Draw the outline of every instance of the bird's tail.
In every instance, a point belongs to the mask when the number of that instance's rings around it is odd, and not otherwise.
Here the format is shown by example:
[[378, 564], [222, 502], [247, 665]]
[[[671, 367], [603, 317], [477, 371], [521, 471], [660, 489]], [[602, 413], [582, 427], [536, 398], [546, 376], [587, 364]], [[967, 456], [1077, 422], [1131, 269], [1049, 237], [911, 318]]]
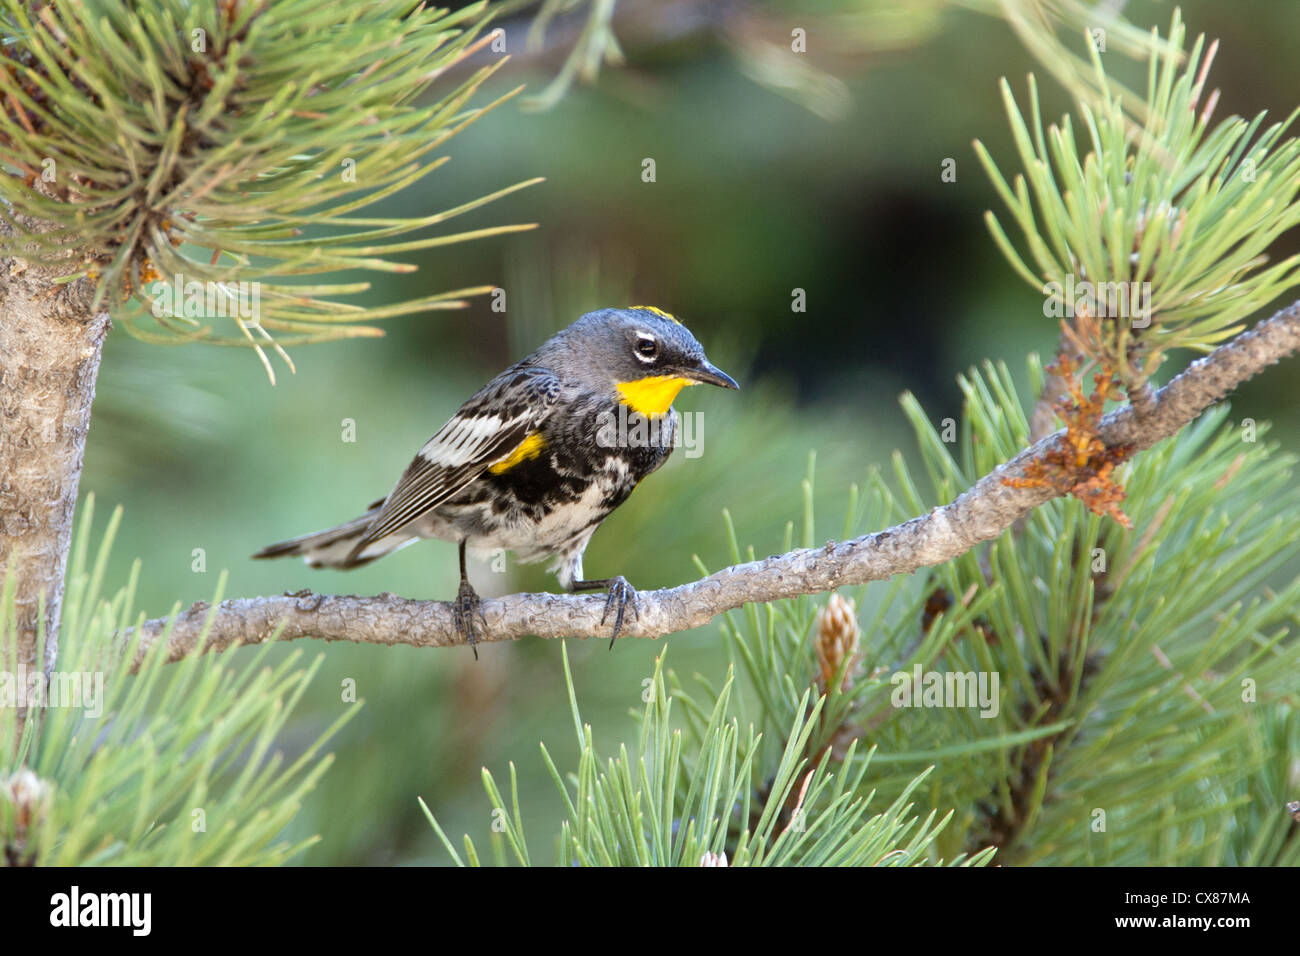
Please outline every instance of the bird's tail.
[[412, 536], [390, 535], [365, 547], [360, 554], [355, 553], [356, 547], [373, 521], [383, 503], [383, 498], [373, 504], [366, 513], [341, 525], [267, 546], [251, 557], [259, 559], [293, 556], [300, 556], [312, 567], [326, 567], [338, 569], [348, 569], [361, 566], [414, 540]]

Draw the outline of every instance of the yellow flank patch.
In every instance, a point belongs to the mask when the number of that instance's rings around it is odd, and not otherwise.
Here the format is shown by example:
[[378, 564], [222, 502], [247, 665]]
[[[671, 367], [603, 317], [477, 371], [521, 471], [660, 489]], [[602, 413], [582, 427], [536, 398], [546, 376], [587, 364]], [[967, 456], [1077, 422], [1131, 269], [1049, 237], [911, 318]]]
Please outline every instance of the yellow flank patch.
[[651, 376], [642, 379], [617, 383], [617, 388], [622, 397], [622, 403], [641, 415], [652, 417], [666, 413], [683, 387], [699, 383], [677, 376]]
[[488, 469], [490, 473], [499, 475], [527, 460], [533, 459], [539, 456], [545, 447], [546, 443], [540, 432], [535, 432], [525, 437], [515, 449], [506, 456], [491, 464]]
[[646, 311], [681, 325], [681, 321], [671, 314], [667, 312], [652, 306], [640, 305], [630, 306], [629, 309]]

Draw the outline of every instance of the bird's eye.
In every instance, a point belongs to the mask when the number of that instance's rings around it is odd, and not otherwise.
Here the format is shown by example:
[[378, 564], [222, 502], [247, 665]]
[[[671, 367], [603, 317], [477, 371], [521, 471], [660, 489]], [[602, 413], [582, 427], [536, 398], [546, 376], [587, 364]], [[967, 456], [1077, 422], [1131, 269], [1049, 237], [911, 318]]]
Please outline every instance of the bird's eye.
[[636, 356], [643, 361], [652, 361], [658, 356], [659, 350], [659, 343], [655, 338], [647, 336], [643, 336], [638, 338], [635, 348]]

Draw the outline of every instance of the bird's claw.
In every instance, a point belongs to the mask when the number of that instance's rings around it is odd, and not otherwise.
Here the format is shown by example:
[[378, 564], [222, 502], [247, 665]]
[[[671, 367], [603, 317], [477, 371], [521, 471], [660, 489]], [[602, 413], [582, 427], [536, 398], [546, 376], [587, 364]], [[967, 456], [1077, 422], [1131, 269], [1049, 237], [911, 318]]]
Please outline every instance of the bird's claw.
[[454, 619], [456, 628], [464, 640], [472, 649], [475, 659], [478, 659], [476, 645], [478, 633], [475, 617], [481, 625], [483, 636], [487, 634], [487, 623], [482, 611], [482, 601], [468, 581], [462, 581], [453, 608]]
[[639, 598], [638, 593], [623, 576], [618, 576], [611, 581], [605, 606], [601, 621], [603, 627], [611, 610], [615, 611], [614, 626], [610, 644], [611, 651], [621, 631], [626, 610], [630, 606], [633, 617], [639, 617]]

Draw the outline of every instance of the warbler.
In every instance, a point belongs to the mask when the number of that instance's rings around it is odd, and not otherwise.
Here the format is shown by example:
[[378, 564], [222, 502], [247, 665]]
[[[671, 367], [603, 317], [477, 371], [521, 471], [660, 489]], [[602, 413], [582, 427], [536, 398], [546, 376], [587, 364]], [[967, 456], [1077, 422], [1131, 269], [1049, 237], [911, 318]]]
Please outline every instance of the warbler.
[[475, 393], [423, 446], [387, 496], [373, 503], [363, 515], [341, 525], [265, 547], [252, 557], [302, 556], [311, 567], [356, 568], [425, 537], [453, 541], [459, 546], [460, 585], [454, 607], [456, 628], [472, 648], [486, 627], [480, 599], [467, 578], [466, 554], [508, 549], [524, 564], [551, 558], [560, 585], [570, 591], [608, 590], [602, 623], [614, 613], [611, 648], [622, 628], [627, 608], [636, 615], [636, 592], [623, 576], [584, 580], [583, 554], [600, 522], [626, 500], [640, 481], [664, 464], [673, 448], [678, 419], [672, 404], [683, 387], [704, 383], [737, 390], [737, 381], [713, 365], [692, 333], [672, 315], [649, 305], [589, 312]]

